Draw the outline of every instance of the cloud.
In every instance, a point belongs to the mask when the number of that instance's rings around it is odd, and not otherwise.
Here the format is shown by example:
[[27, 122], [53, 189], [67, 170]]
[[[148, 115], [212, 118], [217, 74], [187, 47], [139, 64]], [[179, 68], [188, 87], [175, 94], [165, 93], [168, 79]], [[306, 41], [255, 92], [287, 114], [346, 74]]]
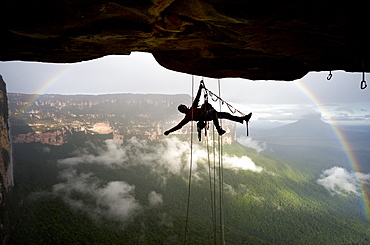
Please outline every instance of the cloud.
[[51, 150], [50, 147], [43, 147], [42, 150], [42, 152], [46, 153], [50, 153]]
[[[140, 165], [149, 167], [153, 173], [160, 175], [165, 178], [165, 174], [171, 174], [178, 175], [187, 174], [189, 170], [190, 152], [190, 143], [181, 141], [176, 137], [172, 137], [166, 138], [164, 142], [154, 146], [146, 143], [145, 141], [141, 141], [134, 137], [123, 144], [123, 141], [109, 139], [105, 141], [106, 147], [99, 149], [96, 155], [91, 154], [84, 152], [77, 156], [59, 160], [58, 163], [62, 165], [73, 166], [82, 163], [96, 164], [103, 165], [114, 168], [135, 166]], [[257, 172], [261, 172], [262, 168], [258, 167], [251, 159], [245, 156], [241, 157], [232, 157], [225, 155], [224, 158], [225, 163], [225, 168], [233, 168]], [[198, 145], [193, 145], [192, 161], [193, 161], [192, 167], [195, 178], [200, 178], [201, 173], [197, 172], [199, 163], [205, 163], [208, 158], [207, 152]]]
[[65, 181], [53, 186], [53, 191], [56, 195], [61, 196], [64, 201], [73, 208], [86, 213], [88, 215], [94, 220], [98, 221], [104, 218], [119, 222], [123, 222], [128, 220], [139, 212], [142, 207], [134, 196], [135, 187], [123, 181], [112, 181], [104, 185], [91, 173], [82, 173], [78, 174], [76, 170], [69, 168], [60, 173], [60, 178]]
[[249, 157], [245, 156], [239, 157], [234, 156], [232, 157], [225, 157], [224, 163], [224, 167], [227, 168], [245, 170], [247, 170], [259, 173], [263, 170], [263, 168], [256, 165]]
[[153, 191], [149, 193], [148, 197], [149, 205], [152, 206], [157, 206], [163, 204], [163, 198], [162, 194], [160, 194], [154, 191]]
[[313, 120], [321, 120], [322, 116], [322, 114], [318, 112], [312, 112], [314, 113], [303, 114], [301, 117], [302, 119]]
[[[147, 208], [156, 208], [164, 204], [163, 195], [155, 191], [148, 192], [148, 202], [147, 206], [135, 199], [135, 186], [123, 181], [102, 181], [92, 173], [81, 172], [77, 170], [78, 164], [93, 164], [115, 169], [126, 169], [138, 166], [142, 166], [148, 169], [149, 173], [157, 177], [160, 184], [166, 185], [166, 179], [174, 175], [180, 176], [184, 181], [188, 181], [191, 148], [189, 142], [182, 142], [176, 137], [166, 138], [163, 142], [153, 145], [133, 137], [127, 141], [108, 139], [99, 147], [90, 143], [88, 147], [74, 152], [75, 156], [58, 160], [59, 166], [62, 169], [59, 174], [61, 182], [53, 186], [52, 193], [61, 198], [68, 205], [74, 209], [87, 214], [93, 221], [106, 220], [112, 220], [120, 223], [124, 223], [131, 220]], [[196, 181], [208, 181], [209, 171], [207, 163], [208, 157], [208, 152], [198, 144], [194, 144], [192, 152], [192, 178]], [[264, 169], [258, 166], [247, 156], [237, 157], [223, 154], [223, 165], [225, 169], [244, 170], [259, 173]], [[171, 226], [171, 218], [164, 213], [160, 218], [164, 225]], [[237, 192], [232, 186], [224, 183], [225, 191], [232, 195]], [[216, 152], [216, 156], [209, 156], [213, 159], [220, 159]]]
[[327, 117], [324, 119], [328, 119], [339, 122], [344, 121], [354, 121], [352, 122], [358, 121], [362, 121], [366, 120], [366, 116], [351, 116], [345, 113], [338, 113], [332, 116]]
[[257, 151], [258, 152], [264, 151], [266, 148], [267, 147], [266, 142], [261, 143], [261, 142], [255, 140], [254, 141], [252, 137], [246, 137], [244, 136], [237, 139], [237, 141], [241, 144], [245, 146], [253, 149]]
[[336, 111], [343, 112], [347, 112], [353, 114], [354, 112], [354, 110], [352, 108], [348, 107], [340, 107], [336, 109]]
[[287, 104], [273, 105], [270, 104], [266, 105], [258, 105], [254, 108], [253, 113], [258, 116], [259, 120], [283, 121], [294, 121], [298, 120], [304, 116], [314, 114], [318, 114], [318, 111], [313, 108], [312, 106], [299, 104]]
[[79, 154], [79, 156], [58, 160], [58, 163], [64, 165], [77, 165], [81, 163], [90, 163], [101, 164], [106, 165], [112, 167], [116, 167], [121, 164], [128, 159], [125, 149], [121, 148], [122, 140], [115, 140], [111, 139], [105, 141], [106, 148], [96, 148], [93, 146], [97, 152], [97, 155], [89, 154], [85, 151]]
[[[53, 186], [53, 193], [59, 196], [69, 205], [75, 209], [82, 211], [89, 215], [93, 219], [97, 221], [103, 218], [114, 220], [118, 222], [126, 221], [133, 217], [144, 208], [135, 197], [135, 186], [129, 184], [124, 181], [113, 181], [105, 184], [92, 173], [79, 173], [76, 169], [78, 164], [94, 164], [101, 165], [111, 168], [128, 168], [136, 166], [144, 166], [148, 168], [151, 174], [156, 175], [161, 184], [165, 186], [167, 178], [173, 175], [181, 176], [184, 181], [188, 180], [190, 156], [190, 143], [181, 141], [175, 137], [169, 137], [159, 144], [153, 145], [143, 141], [133, 138], [125, 142], [110, 139], [105, 141], [105, 144], [101, 147], [89, 146], [90, 151], [96, 151], [96, 154], [89, 153], [89, 149], [83, 149], [78, 152], [75, 152], [76, 156], [64, 159], [58, 161], [60, 167], [65, 168], [60, 174], [62, 182]], [[195, 181], [208, 180], [208, 169], [207, 165], [208, 153], [197, 144], [193, 145], [192, 166], [192, 176]], [[246, 156], [240, 157], [224, 155], [223, 158], [224, 168], [239, 170], [246, 170], [259, 173], [264, 169], [255, 164], [251, 159]], [[156, 207], [163, 204], [163, 195], [152, 190], [148, 195], [148, 203], [149, 207]], [[218, 160], [218, 155], [213, 158]]]
[[359, 194], [360, 183], [370, 183], [370, 174], [366, 174], [357, 172], [352, 173], [343, 168], [335, 166], [329, 169], [323, 171], [320, 177], [317, 181], [317, 183], [323, 186], [333, 194], [345, 195], [351, 193], [355, 194]]

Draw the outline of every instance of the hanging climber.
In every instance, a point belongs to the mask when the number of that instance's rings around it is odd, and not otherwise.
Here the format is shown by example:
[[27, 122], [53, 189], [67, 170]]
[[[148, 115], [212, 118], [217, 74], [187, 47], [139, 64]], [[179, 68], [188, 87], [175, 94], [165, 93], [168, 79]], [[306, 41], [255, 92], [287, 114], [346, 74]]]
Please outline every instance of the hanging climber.
[[225, 112], [217, 112], [207, 101], [199, 108], [198, 106], [201, 94], [202, 89], [205, 88], [203, 81], [201, 81], [199, 87], [197, 94], [193, 102], [191, 107], [189, 108], [185, 105], [181, 104], [178, 106], [178, 110], [186, 115], [182, 121], [181, 121], [174, 127], [164, 132], [165, 136], [166, 135], [180, 129], [190, 121], [198, 121], [198, 127], [204, 128], [206, 124], [205, 121], [213, 121], [214, 124], [220, 136], [227, 132], [220, 127], [218, 119], [226, 119], [241, 123], [243, 123], [245, 120], [247, 124], [253, 114], [251, 113], [242, 117], [234, 116], [229, 113]]

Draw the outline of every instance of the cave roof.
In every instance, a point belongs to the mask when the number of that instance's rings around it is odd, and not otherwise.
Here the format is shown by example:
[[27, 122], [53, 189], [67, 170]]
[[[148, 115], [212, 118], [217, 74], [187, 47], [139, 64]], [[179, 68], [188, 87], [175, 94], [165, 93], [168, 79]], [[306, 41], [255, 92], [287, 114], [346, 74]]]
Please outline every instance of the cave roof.
[[214, 0], [119, 0], [106, 1], [96, 0], [40, 0], [36, 1], [16, 0], [3, 0], [1, 4], [2, 13], [0, 61], [16, 60], [61, 63], [71, 63], [94, 59], [108, 55], [129, 55], [132, 51], [151, 52], [159, 64], [171, 70], [197, 75], [215, 78], [238, 77], [254, 80], [282, 80], [289, 81], [301, 78], [310, 71], [322, 71], [343, 70], [349, 72], [368, 72], [370, 68], [369, 46], [366, 33], [370, 25], [365, 1], [332, 1], [328, 0], [272, 1]]

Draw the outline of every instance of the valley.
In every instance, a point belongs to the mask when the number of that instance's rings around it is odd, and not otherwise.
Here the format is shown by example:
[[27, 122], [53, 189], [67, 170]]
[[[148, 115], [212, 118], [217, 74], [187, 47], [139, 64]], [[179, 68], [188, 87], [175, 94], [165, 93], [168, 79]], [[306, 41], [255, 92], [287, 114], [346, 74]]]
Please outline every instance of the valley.
[[[343, 151], [319, 121], [311, 122], [303, 121], [267, 132], [253, 131], [252, 139], [266, 144], [266, 148], [260, 152], [236, 142], [236, 132], [229, 144], [223, 144], [222, 165], [217, 159], [218, 143], [208, 145], [195, 139], [191, 146], [187, 129], [178, 134], [163, 137], [159, 129], [149, 129], [151, 124], [161, 122], [160, 128], [174, 124], [178, 117], [175, 113], [177, 105], [176, 96], [171, 101], [165, 96], [159, 101], [167, 101], [163, 106], [149, 109], [138, 106], [132, 111], [117, 105], [116, 112], [122, 109], [121, 113], [109, 112], [114, 105], [98, 106], [106, 109], [97, 112], [97, 108], [81, 109], [70, 117], [71, 113], [63, 107], [49, 112], [55, 122], [64, 117], [62, 125], [39, 123], [48, 117], [37, 116], [37, 110], [20, 116], [16, 112], [22, 110], [10, 106], [16, 131], [12, 133], [14, 137], [23, 133], [38, 132], [46, 133], [61, 127], [68, 128], [64, 144], [51, 144], [46, 142], [24, 141], [13, 144], [15, 186], [13, 190], [13, 221], [15, 228], [11, 240], [12, 244], [69, 244], [73, 243], [96, 244], [183, 244], [187, 219], [187, 244], [222, 244], [222, 227], [226, 244], [370, 244], [370, 224], [363, 206], [363, 200], [357, 189], [330, 189], [325, 170], [349, 170], [347, 181], [353, 177]], [[301, 132], [309, 132], [307, 125], [318, 127], [310, 130], [323, 130], [313, 138]], [[192, 156], [192, 178], [190, 199], [188, 199], [189, 165]], [[119, 114], [131, 119], [118, 121]], [[363, 151], [363, 159], [369, 157], [369, 151]], [[154, 116], [165, 115], [168, 122]], [[355, 182], [347, 182], [352, 187], [356, 187]], [[105, 113], [113, 113], [111, 118]], [[110, 129], [101, 124], [96, 123], [105, 123]], [[66, 111], [57, 115], [59, 110]], [[155, 138], [147, 136], [155, 134]]]

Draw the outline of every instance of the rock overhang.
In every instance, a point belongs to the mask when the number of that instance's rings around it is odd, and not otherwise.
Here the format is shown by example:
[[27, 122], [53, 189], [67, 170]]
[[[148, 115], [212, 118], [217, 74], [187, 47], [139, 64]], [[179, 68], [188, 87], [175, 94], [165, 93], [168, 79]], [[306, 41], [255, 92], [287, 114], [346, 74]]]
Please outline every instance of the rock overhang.
[[89, 1], [83, 0], [71, 1], [61, 0], [32, 2], [21, 0], [3, 0], [2, 5], [2, 48], [0, 55], [2, 61], [16, 60], [61, 63], [70, 63], [93, 59], [108, 55], [127, 55], [134, 51], [151, 52], [160, 65], [172, 70], [213, 78], [238, 77], [256, 80], [282, 80], [291, 81], [302, 77], [311, 71], [343, 70], [349, 72], [365, 72], [370, 70], [369, 50], [365, 35], [370, 22], [366, 15], [366, 3], [359, 1], [314, 1], [310, 0], [273, 2], [269, 1], [215, 0], [165, 0]]

